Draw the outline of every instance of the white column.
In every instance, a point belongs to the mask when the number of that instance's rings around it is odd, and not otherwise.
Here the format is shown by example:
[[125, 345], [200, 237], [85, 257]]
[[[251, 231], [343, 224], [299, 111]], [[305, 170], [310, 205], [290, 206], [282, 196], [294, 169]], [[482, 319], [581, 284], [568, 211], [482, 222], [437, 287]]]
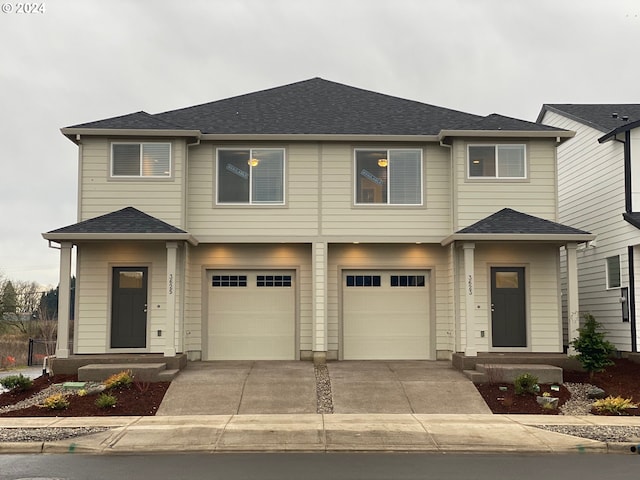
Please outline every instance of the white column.
[[466, 314], [465, 312], [466, 322], [466, 340], [465, 355], [470, 356], [477, 356], [477, 349], [475, 339], [475, 316], [474, 275], [474, 254], [475, 244], [467, 242], [463, 244], [464, 260], [464, 283]]
[[327, 330], [327, 244], [322, 242], [317, 242], [312, 244], [312, 261], [313, 315], [313, 320], [312, 341], [314, 362], [325, 363], [328, 347]]
[[[569, 243], [565, 246], [566, 250], [567, 270], [567, 306], [568, 328], [568, 340], [570, 342], [578, 337], [579, 319], [579, 305], [578, 282], [577, 255], [577, 243]], [[569, 345], [568, 354], [572, 355], [577, 352]]]
[[176, 278], [177, 256], [177, 250], [178, 246], [177, 242], [167, 242], [166, 246], [167, 250], [167, 261], [166, 304], [165, 338], [164, 357], [173, 357], [176, 355], [175, 340], [176, 318]]
[[71, 277], [71, 253], [73, 245], [71, 242], [62, 242], [60, 250], [60, 273], [58, 299], [58, 327], [56, 349], [56, 358], [69, 358], [69, 347], [68, 349], [69, 337], [70, 301]]

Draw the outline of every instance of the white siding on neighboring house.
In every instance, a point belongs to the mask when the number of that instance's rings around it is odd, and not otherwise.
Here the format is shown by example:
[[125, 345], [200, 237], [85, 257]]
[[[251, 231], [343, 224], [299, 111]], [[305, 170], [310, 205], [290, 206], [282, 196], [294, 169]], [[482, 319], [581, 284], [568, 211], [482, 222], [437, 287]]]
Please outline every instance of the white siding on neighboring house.
[[[455, 140], [453, 147], [454, 163], [454, 191], [453, 195], [454, 209], [453, 229], [456, 231], [466, 227], [506, 207], [531, 215], [553, 221], [557, 221], [556, 198], [556, 186], [555, 141], [551, 139], [528, 139], [520, 141], [516, 139], [486, 139], [469, 141]], [[526, 145], [527, 179], [520, 180], [467, 179], [467, 147], [469, 143], [477, 144], [508, 143], [522, 143]]]
[[[118, 244], [110, 243], [101, 243], [83, 244], [79, 250], [76, 285], [77, 306], [74, 325], [74, 337], [75, 353], [83, 354], [90, 353], [105, 353], [109, 351], [110, 340], [111, 302], [111, 276], [112, 268], [125, 266], [148, 267], [148, 302], [147, 327], [148, 335], [147, 351], [163, 353], [166, 338], [157, 336], [157, 330], [165, 330], [166, 316], [166, 246], [161, 242], [155, 244], [118, 242]], [[178, 301], [180, 297], [176, 295], [176, 306], [177, 312], [181, 308]]]
[[[110, 178], [111, 152], [111, 141], [123, 141], [116, 139], [82, 137], [82, 156], [79, 180], [79, 222], [131, 206], [179, 228], [184, 228], [184, 168], [185, 142], [181, 140], [171, 140], [172, 177], [168, 178]], [[153, 141], [161, 142], [170, 140], [154, 139]]]
[[637, 128], [630, 131], [631, 144], [630, 148], [631, 152], [631, 177], [632, 211], [636, 212], [640, 212], [640, 129]]
[[552, 112], [546, 112], [542, 123], [577, 132], [576, 136], [566, 141], [558, 147], [559, 222], [597, 234], [597, 240], [585, 248], [578, 249], [579, 289], [579, 302], [581, 314], [591, 313], [603, 324], [609, 339], [621, 350], [630, 350], [630, 323], [621, 321], [620, 288], [606, 289], [606, 257], [620, 255], [621, 287], [629, 286], [627, 246], [640, 243], [640, 232], [621, 217], [625, 210], [624, 166], [623, 144], [615, 141], [610, 141], [600, 144], [597, 140], [605, 133]]

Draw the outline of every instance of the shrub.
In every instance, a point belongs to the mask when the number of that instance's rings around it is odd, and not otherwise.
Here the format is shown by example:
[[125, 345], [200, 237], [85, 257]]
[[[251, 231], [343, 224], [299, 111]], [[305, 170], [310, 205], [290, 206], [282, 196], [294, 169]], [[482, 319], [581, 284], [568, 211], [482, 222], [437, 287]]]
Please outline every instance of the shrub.
[[70, 403], [63, 393], [58, 393], [50, 396], [45, 399], [42, 405], [47, 408], [57, 410], [67, 409]]
[[104, 409], [108, 408], [115, 407], [117, 402], [117, 398], [113, 395], [102, 393], [95, 401], [95, 405], [100, 408]]
[[626, 409], [633, 408], [637, 408], [636, 404], [632, 403], [631, 399], [625, 399], [619, 396], [615, 397], [610, 396], [606, 398], [598, 400], [594, 402], [593, 406], [597, 411], [601, 412], [605, 412], [613, 414], [622, 415]]
[[579, 336], [569, 344], [579, 353], [575, 357], [589, 374], [590, 379], [593, 380], [594, 372], [602, 372], [606, 367], [615, 364], [609, 357], [615, 351], [615, 347], [605, 339], [605, 333], [601, 331], [601, 324], [590, 314], [584, 314], [585, 323], [584, 326], [578, 329]]
[[0, 385], [9, 390], [21, 391], [25, 391], [33, 386], [33, 381], [29, 378], [20, 374], [18, 375], [13, 375], [5, 377], [0, 380]]
[[515, 378], [514, 383], [515, 393], [519, 395], [526, 393], [532, 394], [539, 390], [538, 381], [538, 377], [528, 373], [525, 373]]
[[125, 370], [127, 371], [122, 371], [116, 374], [112, 375], [103, 382], [107, 390], [108, 389], [118, 387], [122, 387], [131, 385], [133, 381], [133, 376], [131, 370]]

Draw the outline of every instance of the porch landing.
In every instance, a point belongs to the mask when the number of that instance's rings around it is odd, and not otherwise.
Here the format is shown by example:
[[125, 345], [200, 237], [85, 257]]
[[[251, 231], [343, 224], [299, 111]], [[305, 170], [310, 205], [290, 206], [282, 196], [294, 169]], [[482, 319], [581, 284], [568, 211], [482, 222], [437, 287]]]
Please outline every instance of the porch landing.
[[51, 371], [55, 374], [77, 374], [80, 381], [100, 381], [115, 373], [125, 370], [131, 370], [135, 378], [141, 381], [157, 382], [162, 381], [171, 381], [187, 364], [187, 354], [178, 354], [174, 357], [166, 357], [161, 354], [114, 354], [88, 355], [73, 355], [66, 359], [56, 358], [50, 358]]

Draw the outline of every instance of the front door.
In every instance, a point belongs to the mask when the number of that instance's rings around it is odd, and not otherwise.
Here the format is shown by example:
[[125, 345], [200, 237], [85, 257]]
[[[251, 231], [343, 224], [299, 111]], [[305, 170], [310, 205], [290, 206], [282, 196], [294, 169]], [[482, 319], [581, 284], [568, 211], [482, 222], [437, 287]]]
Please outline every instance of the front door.
[[491, 267], [491, 300], [492, 322], [492, 347], [527, 347], [524, 271], [524, 267]]
[[112, 294], [111, 333], [111, 348], [145, 348], [147, 336], [147, 267], [113, 267]]

